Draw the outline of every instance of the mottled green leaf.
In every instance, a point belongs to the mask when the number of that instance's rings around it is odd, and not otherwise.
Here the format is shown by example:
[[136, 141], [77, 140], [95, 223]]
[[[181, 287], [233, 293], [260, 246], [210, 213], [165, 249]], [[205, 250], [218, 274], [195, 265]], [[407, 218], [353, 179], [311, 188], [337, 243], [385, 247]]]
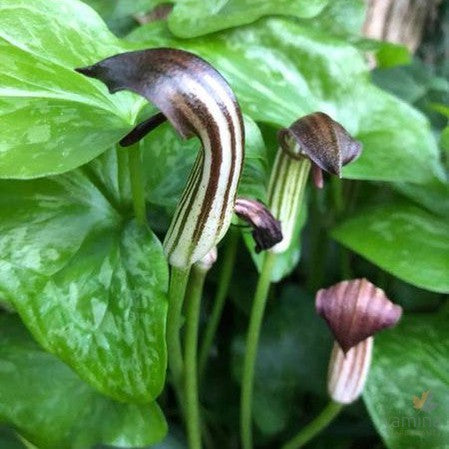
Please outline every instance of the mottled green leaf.
[[[102, 396], [84, 382], [66, 365], [50, 354], [45, 352], [36, 345], [16, 316], [1, 315], [0, 320], [0, 420], [12, 426], [29, 441], [42, 449], [84, 449], [100, 442], [120, 447], [139, 447], [159, 441], [166, 435], [166, 423], [158, 406], [155, 402], [142, 405], [122, 404]], [[5, 449], [13, 446], [0, 446]]]
[[0, 137], [0, 178], [27, 178], [64, 172], [84, 164], [106, 150], [131, 128], [140, 103], [135, 103], [133, 94], [123, 93], [111, 96], [104, 86], [75, 72], [74, 68], [86, 65], [113, 54], [125, 51], [119, 40], [111, 34], [99, 16], [87, 6], [76, 0], [3, 0], [0, 4]]
[[344, 36], [351, 35], [353, 36], [359, 34], [365, 19], [365, 14], [366, 4], [364, 0], [331, 0], [319, 15], [307, 21], [307, 24], [315, 28], [319, 28], [331, 35], [339, 35]]
[[[389, 449], [446, 449], [449, 438], [449, 365], [448, 361], [449, 345], [447, 318], [428, 315], [417, 315], [412, 317], [406, 317], [396, 329], [386, 332], [376, 337], [373, 363], [364, 395], [365, 402], [375, 425]], [[426, 401], [422, 396], [424, 392], [429, 392]], [[414, 402], [414, 396], [419, 400]], [[421, 408], [416, 409], [414, 405]]]
[[436, 292], [449, 292], [449, 225], [447, 219], [442, 219], [423, 210], [405, 203], [399, 203], [365, 211], [357, 216], [349, 219], [333, 230], [332, 235], [335, 239], [352, 250], [360, 254], [383, 269], [412, 284]]
[[168, 24], [171, 31], [176, 35], [183, 38], [199, 36], [228, 28], [251, 23], [264, 16], [273, 15], [285, 15], [300, 18], [312, 18], [322, 11], [328, 0], [210, 0], [206, 2], [195, 0], [179, 0], [175, 2], [174, 8], [168, 19]]
[[83, 0], [83, 2], [89, 5], [99, 13], [113, 32], [118, 35], [122, 35], [127, 33], [139, 25], [135, 17], [152, 10], [154, 8], [158, 5], [167, 2], [166, 0]]
[[281, 19], [268, 19], [237, 30], [193, 40], [175, 40], [164, 28], [164, 24], [151, 24], [136, 31], [130, 38], [138, 41], [147, 40], [146, 44], [138, 43], [139, 46], [171, 45], [192, 51], [204, 57], [222, 72], [235, 90], [245, 113], [255, 120], [285, 127], [302, 115], [318, 110], [326, 112], [339, 121], [364, 144], [364, 151], [359, 159], [345, 168], [344, 176], [349, 178], [422, 182], [442, 175], [438, 149], [425, 117], [408, 105], [372, 85], [363, 54], [346, 42], [336, 37], [330, 37], [323, 30]]
[[143, 402], [151, 400], [159, 394], [164, 384], [166, 362], [165, 337], [167, 266], [160, 243], [151, 230], [143, 229], [120, 213], [121, 209], [113, 183], [104, 180], [116, 179], [117, 167], [113, 152], [103, 156], [103, 165], [98, 161], [81, 169], [66, 174], [37, 180], [0, 182], [0, 296], [11, 302], [33, 335], [44, 348], [58, 356], [76, 370], [80, 376], [102, 392], [120, 400]]

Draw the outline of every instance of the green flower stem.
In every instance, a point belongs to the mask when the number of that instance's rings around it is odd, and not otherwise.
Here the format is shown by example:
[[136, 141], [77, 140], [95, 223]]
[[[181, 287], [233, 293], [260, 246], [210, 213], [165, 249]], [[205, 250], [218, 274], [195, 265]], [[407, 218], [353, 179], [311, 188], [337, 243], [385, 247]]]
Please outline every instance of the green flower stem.
[[204, 283], [207, 271], [198, 267], [194, 267], [191, 272], [185, 300], [186, 302], [186, 319], [184, 365], [185, 372], [184, 380], [185, 416], [189, 448], [192, 449], [199, 449], [202, 447], [201, 440], [201, 432], [198, 391], [197, 349], [198, 341], [198, 333], [201, 301]]
[[141, 224], [146, 224], [146, 212], [145, 195], [143, 179], [142, 162], [140, 147], [139, 143], [136, 143], [128, 148], [128, 160], [130, 176], [131, 190], [132, 194], [134, 211], [137, 222]]
[[332, 401], [331, 400], [318, 416], [289, 441], [283, 445], [281, 449], [297, 449], [301, 448], [322, 431], [333, 421], [345, 405]]
[[261, 273], [258, 282], [253, 302], [247, 336], [243, 372], [240, 410], [242, 449], [252, 449], [252, 401], [254, 381], [254, 374], [260, 331], [269, 289], [271, 282], [271, 276], [275, 261], [276, 255], [269, 250], [265, 255]]
[[186, 269], [171, 266], [171, 273], [168, 297], [167, 337], [168, 362], [173, 386], [180, 402], [181, 409], [185, 410], [183, 401], [182, 386], [184, 365], [182, 351], [180, 336], [180, 332], [182, 324], [182, 308], [186, 289], [190, 271], [190, 268]]
[[229, 237], [223, 258], [223, 262], [219, 277], [218, 288], [213, 303], [212, 312], [208, 320], [204, 334], [199, 354], [199, 362], [198, 366], [199, 378], [201, 379], [204, 373], [212, 344], [216, 334], [221, 318], [225, 302], [227, 297], [235, 261], [239, 238], [239, 232], [235, 230], [230, 230]]

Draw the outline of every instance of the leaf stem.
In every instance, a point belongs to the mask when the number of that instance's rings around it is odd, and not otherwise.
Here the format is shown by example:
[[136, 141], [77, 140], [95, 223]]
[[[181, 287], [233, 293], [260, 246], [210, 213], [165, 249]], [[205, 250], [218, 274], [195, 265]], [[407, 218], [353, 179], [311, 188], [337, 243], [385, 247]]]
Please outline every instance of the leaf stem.
[[198, 336], [201, 300], [205, 278], [208, 271], [194, 266], [191, 273], [185, 299], [186, 303], [185, 357], [184, 355], [185, 371], [184, 384], [185, 406], [185, 415], [189, 449], [201, 449], [201, 431], [199, 405], [198, 386], [197, 354]]
[[257, 286], [253, 302], [247, 336], [243, 372], [240, 411], [241, 439], [243, 449], [252, 449], [253, 445], [252, 440], [252, 401], [254, 382], [254, 373], [257, 354], [260, 331], [269, 289], [271, 282], [271, 276], [276, 257], [275, 253], [268, 251], [265, 255], [261, 273], [259, 277]]
[[331, 400], [318, 416], [289, 441], [283, 445], [281, 449], [297, 449], [301, 448], [322, 431], [333, 421], [345, 405], [332, 401]]
[[128, 150], [128, 159], [130, 178], [132, 198], [134, 211], [137, 222], [141, 224], [146, 224], [146, 210], [145, 195], [143, 179], [142, 163], [141, 152], [139, 142], [127, 148]]
[[168, 297], [167, 334], [167, 344], [169, 369], [171, 374], [173, 386], [180, 402], [181, 407], [184, 411], [182, 388], [183, 372], [184, 366], [180, 336], [180, 332], [182, 324], [182, 307], [188, 279], [189, 277], [190, 268], [185, 269], [172, 266], [171, 269], [170, 283]]
[[199, 354], [199, 366], [198, 370], [200, 380], [204, 373], [212, 344], [216, 334], [221, 318], [223, 310], [228, 293], [236, 256], [239, 239], [239, 231], [230, 229], [229, 237], [224, 255], [220, 273], [217, 291], [213, 301], [213, 308], [205, 329]]

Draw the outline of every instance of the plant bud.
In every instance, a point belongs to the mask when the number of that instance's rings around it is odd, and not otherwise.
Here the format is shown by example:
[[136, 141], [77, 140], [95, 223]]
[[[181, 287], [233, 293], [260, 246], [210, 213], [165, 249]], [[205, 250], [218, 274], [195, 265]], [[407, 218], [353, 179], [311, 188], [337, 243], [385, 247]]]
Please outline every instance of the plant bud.
[[378, 288], [366, 279], [358, 279], [349, 281], [344, 281], [336, 284], [330, 288], [319, 290], [316, 296], [316, 309], [318, 314], [325, 319], [336, 340], [345, 353], [362, 341], [383, 329], [393, 327], [400, 319], [402, 312], [402, 308], [396, 305], [389, 300], [382, 289]]
[[356, 158], [361, 153], [361, 144], [350, 136], [348, 132], [338, 123], [322, 112], [315, 112], [296, 121], [288, 128], [282, 129], [278, 135], [280, 145], [270, 179], [268, 197], [269, 207], [273, 214], [282, 224], [283, 240], [271, 249], [276, 253], [282, 253], [290, 246], [297, 218], [304, 194], [306, 183], [311, 166], [313, 167], [313, 178], [316, 186], [321, 188], [323, 184], [322, 169], [334, 175], [341, 176], [342, 167]]
[[281, 223], [275, 219], [269, 210], [261, 203], [257, 201], [241, 198], [237, 198], [235, 206], [235, 213], [253, 227], [252, 235], [256, 243], [256, 247], [255, 249], [257, 253], [270, 248], [282, 240]]

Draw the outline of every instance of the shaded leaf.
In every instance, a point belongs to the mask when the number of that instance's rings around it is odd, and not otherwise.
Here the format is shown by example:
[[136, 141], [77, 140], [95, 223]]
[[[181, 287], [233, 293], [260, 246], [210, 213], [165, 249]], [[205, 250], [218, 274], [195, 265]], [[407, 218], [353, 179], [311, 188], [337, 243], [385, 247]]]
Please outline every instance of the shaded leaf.
[[439, 218], [421, 209], [412, 206], [404, 202], [368, 210], [361, 214], [344, 222], [332, 231], [332, 236], [338, 241], [352, 250], [360, 254], [383, 269], [412, 284], [435, 292], [449, 292], [449, 226], [447, 220]]
[[163, 24], [152, 24], [142, 27], [132, 34], [129, 38], [138, 41], [137, 46], [160, 45], [176, 46], [199, 54], [222, 72], [235, 91], [244, 112], [257, 121], [272, 123], [279, 127], [287, 127], [299, 117], [315, 111], [323, 111], [339, 122], [355, 137], [363, 143], [364, 150], [360, 158], [343, 170], [343, 175], [349, 178], [423, 182], [442, 174], [438, 150], [427, 121], [421, 114], [406, 104], [372, 85], [362, 53], [349, 44], [318, 29], [280, 19], [270, 19], [230, 32], [217, 34], [206, 39], [186, 40], [176, 40], [168, 34]]
[[[254, 414], [255, 422], [263, 432], [269, 434], [278, 433], [288, 425], [291, 411], [301, 394], [305, 392], [312, 392], [326, 397], [326, 371], [331, 349], [332, 339], [324, 323], [315, 313], [313, 299], [303, 290], [292, 284], [286, 284], [281, 293], [268, 307], [262, 330], [256, 368]], [[239, 335], [234, 342], [234, 355], [233, 366], [235, 378], [240, 380], [240, 373], [244, 351], [244, 340]]]
[[[120, 447], [142, 446], [160, 441], [166, 434], [166, 422], [157, 404], [133, 405], [122, 404], [102, 396], [84, 382], [69, 368], [53, 356], [39, 348], [26, 331], [16, 316], [8, 316], [2, 315], [0, 321], [0, 420], [13, 426], [29, 441], [42, 449], [79, 449], [88, 447], [100, 442]], [[9, 445], [4, 447], [13, 448]]]

